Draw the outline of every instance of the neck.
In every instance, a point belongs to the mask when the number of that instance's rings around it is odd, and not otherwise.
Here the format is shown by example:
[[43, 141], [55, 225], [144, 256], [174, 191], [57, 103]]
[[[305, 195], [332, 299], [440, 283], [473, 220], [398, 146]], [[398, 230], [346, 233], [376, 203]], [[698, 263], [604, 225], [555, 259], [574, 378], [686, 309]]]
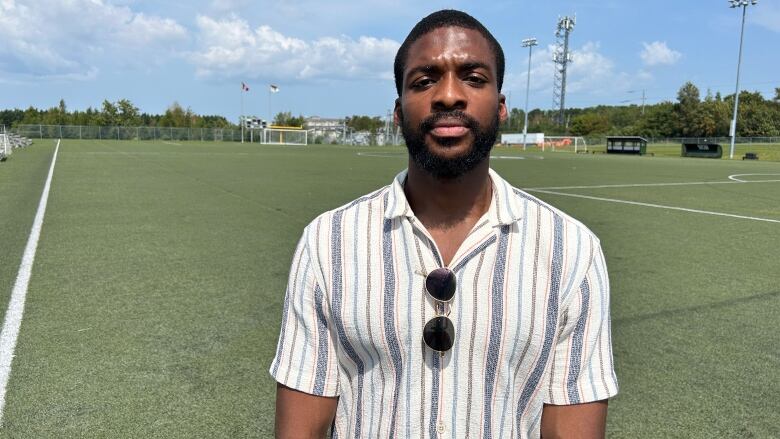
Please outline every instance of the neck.
[[439, 179], [422, 170], [410, 157], [407, 179], [404, 189], [408, 201], [415, 215], [427, 229], [449, 229], [470, 220], [476, 221], [489, 209], [492, 198], [492, 183], [489, 176], [489, 159], [485, 160], [469, 172], [455, 179]]

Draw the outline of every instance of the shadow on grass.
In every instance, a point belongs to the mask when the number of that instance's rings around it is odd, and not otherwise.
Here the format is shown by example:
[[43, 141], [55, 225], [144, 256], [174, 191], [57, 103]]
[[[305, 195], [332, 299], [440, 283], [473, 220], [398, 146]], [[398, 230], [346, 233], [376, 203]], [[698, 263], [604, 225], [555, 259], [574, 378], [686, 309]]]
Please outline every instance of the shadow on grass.
[[773, 291], [750, 296], [726, 300], [717, 302], [694, 306], [677, 309], [667, 310], [636, 316], [620, 318], [612, 320], [613, 325], [626, 325], [639, 323], [660, 318], [671, 318], [701, 311], [706, 311], [719, 309], [735, 305], [780, 297], [780, 291]]

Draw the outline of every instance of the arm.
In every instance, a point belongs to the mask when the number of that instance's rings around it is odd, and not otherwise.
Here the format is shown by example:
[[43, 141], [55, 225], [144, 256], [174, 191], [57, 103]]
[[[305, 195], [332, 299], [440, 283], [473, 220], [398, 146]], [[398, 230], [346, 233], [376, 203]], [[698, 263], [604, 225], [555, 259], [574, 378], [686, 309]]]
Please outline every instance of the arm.
[[540, 425], [542, 438], [603, 438], [605, 434], [607, 410], [607, 399], [615, 395], [618, 388], [613, 366], [609, 309], [609, 281], [602, 251], [597, 240], [591, 240], [590, 263], [583, 278], [577, 279], [562, 306], [566, 316], [560, 328], [552, 364], [548, 377], [549, 394], [545, 398]]
[[308, 227], [294, 254], [285, 298], [277, 352], [269, 371], [276, 383], [276, 438], [323, 438], [327, 433], [335, 417], [339, 391], [339, 375], [338, 356], [333, 343], [330, 320], [330, 311], [327, 293], [317, 281], [315, 274], [319, 269], [319, 264], [311, 259], [307, 246]]
[[275, 429], [275, 438], [322, 438], [326, 436], [334, 418], [338, 401], [338, 397], [325, 397], [313, 395], [298, 391], [277, 383]]
[[594, 402], [570, 405], [545, 405], [542, 412], [541, 429], [541, 437], [545, 439], [556, 438], [574, 438], [593, 439], [604, 438], [607, 412], [607, 399]]

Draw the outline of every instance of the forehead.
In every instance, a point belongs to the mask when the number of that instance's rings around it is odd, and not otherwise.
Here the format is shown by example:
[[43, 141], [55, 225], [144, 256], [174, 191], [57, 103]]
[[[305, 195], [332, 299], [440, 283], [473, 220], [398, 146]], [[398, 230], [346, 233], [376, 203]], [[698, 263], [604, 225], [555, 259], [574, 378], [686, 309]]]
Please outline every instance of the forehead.
[[495, 69], [495, 57], [486, 38], [476, 30], [453, 26], [434, 29], [419, 38], [409, 47], [405, 71], [421, 65], [445, 63], [480, 62], [491, 66]]

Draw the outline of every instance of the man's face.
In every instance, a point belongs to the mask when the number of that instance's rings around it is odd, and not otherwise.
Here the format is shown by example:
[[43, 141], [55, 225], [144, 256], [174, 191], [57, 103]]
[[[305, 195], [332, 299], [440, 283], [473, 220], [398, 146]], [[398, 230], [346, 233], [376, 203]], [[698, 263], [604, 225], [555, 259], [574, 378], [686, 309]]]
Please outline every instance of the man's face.
[[504, 96], [498, 93], [495, 58], [486, 39], [478, 31], [457, 27], [442, 27], [434, 30], [420, 38], [410, 46], [404, 72], [401, 97], [396, 102], [394, 115], [396, 123], [400, 124], [412, 160], [425, 171], [440, 179], [454, 179], [473, 169], [487, 157], [495, 141], [499, 123], [505, 120], [507, 114]]

